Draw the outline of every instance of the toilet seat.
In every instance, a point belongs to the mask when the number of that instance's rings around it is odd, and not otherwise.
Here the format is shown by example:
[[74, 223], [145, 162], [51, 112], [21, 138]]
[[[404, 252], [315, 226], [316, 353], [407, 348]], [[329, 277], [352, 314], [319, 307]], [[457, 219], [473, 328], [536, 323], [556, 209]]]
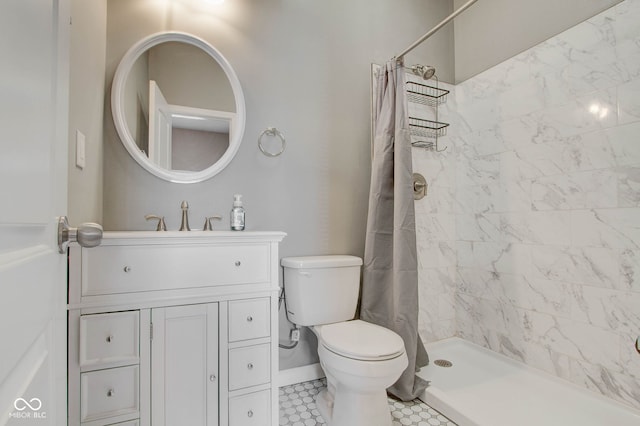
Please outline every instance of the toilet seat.
[[324, 347], [335, 354], [352, 359], [366, 361], [382, 361], [395, 358], [403, 354], [405, 350], [402, 338], [394, 332], [386, 328], [360, 320], [352, 320], [343, 322], [324, 325], [314, 327], [319, 340]]

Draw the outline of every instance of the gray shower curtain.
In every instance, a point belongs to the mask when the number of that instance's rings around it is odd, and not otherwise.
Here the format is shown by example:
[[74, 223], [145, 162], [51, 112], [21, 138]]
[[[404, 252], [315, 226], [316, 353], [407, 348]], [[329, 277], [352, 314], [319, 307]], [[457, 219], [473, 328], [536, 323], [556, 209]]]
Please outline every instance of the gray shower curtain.
[[428, 383], [415, 375], [416, 370], [428, 364], [428, 356], [418, 333], [418, 285], [414, 203], [413, 196], [411, 147], [408, 126], [404, 71], [402, 65], [393, 60], [378, 70], [374, 112], [374, 139], [372, 149], [372, 169], [363, 272], [363, 284], [361, 300], [361, 319], [389, 328], [399, 334], [404, 341], [409, 364], [396, 383], [389, 388], [387, 392], [404, 401], [415, 399], [424, 389]]

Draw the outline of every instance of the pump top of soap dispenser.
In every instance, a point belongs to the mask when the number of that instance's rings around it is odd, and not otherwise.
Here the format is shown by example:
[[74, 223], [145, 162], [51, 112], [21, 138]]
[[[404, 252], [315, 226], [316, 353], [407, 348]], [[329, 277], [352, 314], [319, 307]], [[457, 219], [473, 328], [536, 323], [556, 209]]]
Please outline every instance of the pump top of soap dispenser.
[[235, 194], [234, 197], [233, 207], [242, 207], [243, 205], [241, 198], [243, 196], [239, 194]]

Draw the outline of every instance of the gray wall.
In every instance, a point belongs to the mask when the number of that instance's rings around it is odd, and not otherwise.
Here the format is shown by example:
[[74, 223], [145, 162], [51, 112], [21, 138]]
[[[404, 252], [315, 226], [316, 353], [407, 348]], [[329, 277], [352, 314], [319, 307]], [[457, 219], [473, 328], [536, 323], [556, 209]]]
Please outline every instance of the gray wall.
[[186, 129], [174, 127], [172, 131], [172, 169], [177, 170], [201, 171], [207, 168], [213, 164], [223, 156], [229, 145], [229, 134], [215, 132]]
[[[73, 227], [82, 222], [102, 222], [103, 182], [103, 121], [106, 41], [106, 0], [72, 0], [71, 5], [72, 22], [70, 36], [69, 149], [68, 174], [68, 216]], [[75, 167], [76, 141], [76, 130], [80, 130], [86, 137], [86, 166], [83, 170]]]
[[149, 77], [157, 82], [169, 104], [220, 111], [235, 112], [235, 101], [232, 88], [221, 66], [205, 52], [196, 46], [175, 42], [158, 44], [149, 50]]
[[[233, 0], [206, 12], [204, 2], [192, 0], [108, 0], [108, 12], [106, 76], [109, 90], [114, 71], [123, 54], [134, 42], [151, 33], [166, 30], [186, 31], [203, 38], [220, 50], [234, 67], [242, 84], [247, 104], [247, 123], [244, 140], [233, 162], [219, 175], [201, 184], [183, 185], [164, 182], [147, 173], [131, 159], [117, 138], [109, 108], [105, 112], [104, 226], [109, 230], [151, 230], [153, 225], [144, 221], [144, 213], [165, 214], [169, 229], [178, 229], [181, 200], [189, 200], [191, 225], [200, 226], [206, 216], [222, 214], [226, 226], [234, 192], [244, 194], [248, 230], [280, 230], [289, 233], [281, 246], [281, 256], [339, 253], [363, 255], [370, 168], [370, 99], [369, 88], [370, 62], [382, 63], [391, 58], [451, 12], [451, 2], [376, 0], [326, 1]], [[419, 62], [435, 65], [442, 80], [453, 81], [453, 29], [449, 27], [407, 56], [408, 63]], [[267, 158], [257, 149], [257, 136], [268, 126], [276, 126], [287, 137], [287, 149], [281, 157]], [[280, 350], [281, 369], [315, 362], [315, 339], [305, 332], [301, 344], [293, 351]], [[288, 336], [287, 321], [281, 318], [281, 336]]]
[[[587, 19], [622, 0], [540, 0], [536, 1], [524, 0], [480, 0], [455, 19], [455, 82], [461, 82], [517, 54], [526, 50], [551, 37]], [[468, 1], [466, 0], [453, 0], [456, 9]]]

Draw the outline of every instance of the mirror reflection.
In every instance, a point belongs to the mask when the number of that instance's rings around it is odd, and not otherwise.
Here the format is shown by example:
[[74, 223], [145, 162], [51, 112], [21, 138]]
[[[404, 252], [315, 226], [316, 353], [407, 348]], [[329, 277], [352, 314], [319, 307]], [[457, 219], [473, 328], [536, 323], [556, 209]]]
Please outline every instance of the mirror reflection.
[[123, 105], [126, 124], [140, 152], [156, 165], [166, 170], [187, 171], [202, 171], [216, 163], [228, 149], [236, 111], [236, 106], [233, 89], [223, 69], [214, 58], [197, 46], [177, 41], [167, 41], [153, 46], [141, 53], [132, 66], [125, 83]]

